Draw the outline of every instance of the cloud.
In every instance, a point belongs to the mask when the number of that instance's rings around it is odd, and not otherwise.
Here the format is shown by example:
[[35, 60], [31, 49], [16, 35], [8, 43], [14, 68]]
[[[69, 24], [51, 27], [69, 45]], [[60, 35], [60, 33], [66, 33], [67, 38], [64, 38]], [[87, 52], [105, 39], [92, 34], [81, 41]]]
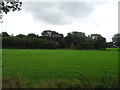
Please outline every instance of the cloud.
[[53, 2], [24, 2], [23, 5], [23, 10], [27, 11], [25, 12], [30, 12], [35, 20], [37, 20], [37, 21], [46, 23], [55, 25], [59, 25], [72, 24], [74, 22], [79, 20], [80, 22], [81, 18], [85, 18], [86, 17], [93, 12], [95, 7], [98, 4], [96, 3], [95, 3], [91, 2], [93, 3], [79, 2], [55, 2], [57, 3]]
[[6, 31], [10, 34], [12, 34], [16, 35], [21, 33], [24, 34], [32, 33], [39, 34], [39, 36], [41, 32], [45, 30], [49, 30], [58, 31], [56, 32], [62, 33], [66, 36], [68, 32], [77, 31], [81, 32], [85, 32], [86, 34], [87, 35], [96, 33], [101, 35], [107, 38], [107, 41], [111, 41], [111, 37], [115, 34], [118, 33], [118, 10], [118, 3], [110, 0], [109, 1], [105, 3], [103, 2], [87, 2], [81, 3], [83, 2], [78, 3], [70, 2], [66, 3], [64, 2], [56, 3], [50, 2], [52, 3], [35, 2], [37, 3], [31, 2], [23, 2], [23, 8], [21, 11], [17, 12], [10, 12], [6, 15], [4, 15], [2, 24], [0, 24], [1, 30], [2, 31]]

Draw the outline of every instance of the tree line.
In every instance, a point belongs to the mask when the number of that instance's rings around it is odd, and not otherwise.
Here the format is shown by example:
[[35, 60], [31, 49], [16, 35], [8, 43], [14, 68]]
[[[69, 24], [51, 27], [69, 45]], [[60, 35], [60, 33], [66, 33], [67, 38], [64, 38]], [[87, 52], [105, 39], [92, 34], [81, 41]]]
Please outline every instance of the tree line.
[[106, 47], [110, 47], [108, 48], [115, 47], [119, 47], [120, 45], [120, 35], [119, 33], [114, 35], [112, 39], [114, 41], [110, 42], [106, 42], [106, 38], [102, 36], [99, 34], [91, 34], [87, 36], [83, 32], [79, 32], [75, 31], [68, 33], [66, 37], [64, 37], [64, 35], [59, 33], [55, 31], [47, 30], [46, 30], [41, 33], [41, 36], [37, 35], [33, 33], [29, 33], [28, 35], [21, 34], [15, 35], [17, 36], [10, 35], [6, 32], [2, 32], [1, 35], [2, 33], [2, 48], [12, 48], [29, 49], [61, 49], [65, 48], [72, 49], [81, 49], [79, 50], [84, 49], [106, 49]]

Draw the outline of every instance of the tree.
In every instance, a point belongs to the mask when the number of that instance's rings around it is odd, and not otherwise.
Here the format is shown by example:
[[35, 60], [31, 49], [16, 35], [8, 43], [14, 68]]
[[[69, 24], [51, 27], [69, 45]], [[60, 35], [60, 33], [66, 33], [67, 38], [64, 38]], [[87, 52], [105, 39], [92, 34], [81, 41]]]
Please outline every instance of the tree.
[[55, 31], [47, 30], [46, 30], [41, 33], [44, 38], [49, 38], [58, 37], [62, 37], [58, 35], [60, 34], [59, 33]]
[[113, 48], [114, 46], [113, 42], [107, 42], [106, 45], [107, 48]]
[[2, 40], [3, 44], [2, 45], [3, 48], [18, 48], [23, 49], [27, 48], [32, 49], [54, 49], [58, 48], [59, 44], [57, 42], [50, 40], [43, 39], [37, 38], [28, 38], [14, 37], [3, 37]]
[[71, 49], [76, 49], [76, 48], [73, 43], [72, 45], [71, 43], [70, 48]]
[[89, 37], [87, 37], [84, 43], [85, 50], [86, 49], [94, 49], [95, 42], [94, 41], [94, 40]]
[[16, 37], [23, 38], [25, 38], [27, 36], [23, 34], [19, 34], [17, 35], [16, 36]]
[[64, 35], [62, 34], [57, 33], [59, 32], [48, 30], [46, 30], [41, 33], [43, 39], [52, 40], [59, 43], [59, 48], [64, 48], [65, 44], [64, 46]]
[[6, 32], [2, 32], [2, 37], [10, 37], [10, 35]]
[[120, 48], [120, 33], [116, 34], [112, 37], [113, 44], [116, 46], [114, 47]]
[[[13, 11], [17, 11], [21, 10], [22, 2], [21, 2], [18, 0], [0, 0], [0, 19], [2, 19], [3, 13], [7, 14], [8, 12]], [[1, 20], [0, 22], [2, 22]]]
[[13, 11], [19, 10], [17, 11], [21, 10], [22, 2], [21, 2], [18, 0], [0, 0], [0, 12], [2, 13], [3, 12], [7, 14], [8, 12], [12, 10]]
[[65, 38], [66, 47], [69, 47], [73, 44], [77, 49], [85, 49], [85, 45], [84, 44], [87, 37], [86, 37], [85, 33], [81, 32], [77, 32], [73, 31], [75, 32], [68, 33], [66, 37]]
[[99, 34], [92, 34], [87, 37], [89, 37], [94, 40], [94, 48], [97, 49], [106, 49], [106, 38], [103, 37]]
[[31, 33], [30, 33], [26, 36], [29, 38], [39, 38], [39, 36], [35, 34]]

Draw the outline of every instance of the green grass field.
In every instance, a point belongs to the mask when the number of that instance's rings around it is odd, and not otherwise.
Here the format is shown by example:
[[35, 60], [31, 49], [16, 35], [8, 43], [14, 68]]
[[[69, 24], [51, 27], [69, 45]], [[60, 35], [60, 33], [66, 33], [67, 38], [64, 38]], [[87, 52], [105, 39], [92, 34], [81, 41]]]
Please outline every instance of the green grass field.
[[2, 60], [3, 68], [2, 66], [3, 72], [3, 80], [6, 79], [18, 78], [19, 77], [23, 80], [28, 80], [32, 82], [39, 82], [40, 80], [49, 79], [62, 79], [73, 80], [79, 77], [81, 74], [88, 78], [89, 80], [94, 81], [96, 80], [105, 74], [105, 72], [106, 72], [114, 78], [116, 78], [118, 74], [118, 51], [109, 50], [105, 51], [106, 50], [101, 51], [97, 50], [45, 50], [19, 49], [3, 49], [2, 54]]
[[106, 48], [106, 50], [114, 50], [112, 51], [120, 50], [120, 48]]

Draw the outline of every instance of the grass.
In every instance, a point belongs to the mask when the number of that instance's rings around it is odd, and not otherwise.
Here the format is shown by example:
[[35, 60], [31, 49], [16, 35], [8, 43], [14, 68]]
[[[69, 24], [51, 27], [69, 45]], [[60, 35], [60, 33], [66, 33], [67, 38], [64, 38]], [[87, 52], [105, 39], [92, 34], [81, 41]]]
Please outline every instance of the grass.
[[109, 50], [105, 51], [85, 50], [45, 50], [19, 49], [3, 49], [2, 55], [3, 68], [2, 66], [3, 72], [2, 71], [3, 76], [3, 80], [7, 80], [14, 79], [20, 77], [22, 81], [37, 83], [46, 80], [52, 79], [66, 80], [70, 81], [78, 79], [81, 75], [85, 77], [87, 77], [87, 79], [94, 83], [94, 82], [99, 81], [97, 80], [103, 76], [104, 76], [105, 72], [106, 72], [112, 77], [110, 78], [116, 79], [118, 74], [118, 51]]
[[106, 48], [106, 50], [114, 50], [115, 51], [120, 50], [120, 48]]
[[92, 81], [90, 81], [84, 77], [79, 78], [71, 81], [70, 80], [62, 79], [45, 79], [41, 81], [38, 83], [29, 82], [21, 81], [21, 80], [19, 77], [18, 79], [4, 80], [3, 81], [2, 86], [3, 84], [3, 88], [92, 88], [94, 90], [94, 89], [97, 90], [94, 88], [118, 88], [118, 79], [114, 80], [113, 81], [111, 77], [106, 75], [106, 76], [100, 78], [96, 83], [96, 84], [90, 82]]

